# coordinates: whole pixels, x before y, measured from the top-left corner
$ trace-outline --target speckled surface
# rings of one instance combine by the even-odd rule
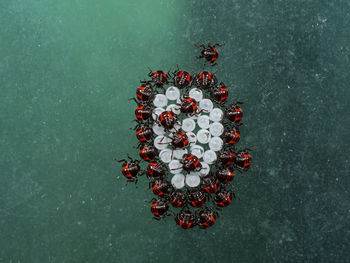
[[[281,1],[207,1],[115,1],[61,1],[57,2],[6,0],[0,2],[0,101],[1,140],[0,177],[0,262],[349,262],[350,232],[349,167],[350,3],[344,0],[314,1],[309,0]],[[152,221],[148,205],[143,201],[152,197],[143,180],[137,189],[132,185],[124,186],[125,181],[118,172],[120,166],[112,161],[114,157],[123,157],[126,151],[136,156],[136,150],[130,147],[136,143],[136,137],[128,130],[135,105],[126,100],[133,95],[139,79],[148,73],[147,67],[167,69],[177,64],[189,70],[198,70],[198,65],[192,65],[194,54],[193,42],[206,41],[209,37],[215,42],[226,42],[219,59],[218,77],[233,86],[230,98],[249,99],[244,106],[246,127],[242,128],[241,145],[253,147],[253,168],[246,175],[235,178],[239,199],[224,210],[224,214],[213,228],[206,231],[185,231],[175,226],[171,218],[165,222]]]

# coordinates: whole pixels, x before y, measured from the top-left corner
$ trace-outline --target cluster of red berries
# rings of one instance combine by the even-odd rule
[[[150,70],[148,75],[151,79],[142,81],[136,92],[136,98],[131,98],[138,104],[135,113],[137,125],[134,129],[138,140],[139,155],[142,160],[134,160],[128,155],[129,160],[122,159],[122,174],[127,178],[127,182],[137,183],[139,176],[146,174],[149,181],[149,186],[157,198],[151,199],[151,211],[155,219],[159,220],[167,216],[174,216],[176,224],[185,229],[191,228],[197,225],[203,229],[213,225],[221,208],[229,205],[235,196],[231,183],[234,177],[234,170],[245,171],[249,169],[252,159],[248,149],[237,150],[236,145],[240,139],[239,127],[244,113],[238,103],[227,105],[228,89],[224,83],[217,84],[216,75],[206,71],[194,75],[178,69],[173,72],[155,71]],[[201,106],[198,102],[203,97],[211,98],[222,115],[223,130],[219,135],[215,135],[216,141],[209,145],[211,150],[207,150],[209,158],[203,157],[204,162],[199,161],[203,154],[192,151],[196,140],[192,140],[196,136],[183,125],[185,118],[199,119],[202,112],[208,112],[210,107],[206,105]],[[218,56],[218,52],[216,48],[219,44],[211,45],[195,44],[196,47],[201,49],[198,59],[204,58],[205,63],[215,66]],[[168,179],[178,168],[186,172],[186,190],[182,190],[184,183],[177,183],[173,180]],[[170,105],[166,110],[159,111],[159,104],[165,107],[167,103],[158,100],[163,97],[176,98],[176,91],[183,94],[177,97],[177,104]],[[163,145],[171,147],[171,156],[164,157],[158,150],[163,149]],[[177,162],[180,167],[174,168],[170,165],[174,155],[178,155],[179,161],[175,160],[173,164]],[[188,91],[192,86],[196,86],[196,97]],[[174,208],[182,209],[177,213],[169,210],[169,204]],[[146,162],[147,166],[142,172],[141,163]],[[161,140],[154,138],[155,134],[163,136]],[[204,147],[195,145],[197,150]],[[202,94],[200,99],[196,99],[198,94]],[[198,137],[198,141],[203,144],[203,140]],[[174,85],[166,89],[164,88],[168,85]],[[213,151],[212,146],[218,154]],[[202,127],[198,120],[198,125]]]

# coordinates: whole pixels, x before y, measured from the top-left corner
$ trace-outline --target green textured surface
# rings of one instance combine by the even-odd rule
[[[349,262],[350,230],[349,171],[350,5],[348,1],[301,1],[198,1],[112,1],[66,1],[2,0],[0,4],[0,85],[1,89],[0,228],[0,262]],[[152,221],[148,206],[143,200],[153,197],[142,182],[137,190],[131,185],[124,187],[125,180],[119,176],[119,166],[112,161],[114,157],[123,157],[127,151],[136,156],[136,150],[130,147],[137,143],[134,134],[128,130],[135,105],[126,99],[133,96],[139,80],[147,74],[147,67],[168,69],[178,64],[190,70],[199,69],[191,64],[194,55],[193,42],[205,41],[210,37],[215,41],[228,43],[222,50],[218,78],[232,84],[233,97],[249,100],[244,106],[246,123],[240,144],[255,147],[253,169],[244,176],[236,178],[240,199],[224,210],[224,214],[213,228],[207,231],[184,231],[175,226],[171,219],[166,222]]]

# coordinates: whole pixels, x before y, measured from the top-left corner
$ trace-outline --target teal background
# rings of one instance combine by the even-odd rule
[[[158,0],[151,1],[83,0],[70,1],[4,0],[0,2],[0,119],[1,123],[0,194],[0,262],[349,262],[350,233],[349,168],[350,2],[345,0],[297,0],[293,1],[273,0],[174,1]],[[120,165],[113,161],[114,157],[123,158],[126,151],[137,157],[135,135],[130,130],[135,104],[126,100],[134,95],[139,78],[144,78],[148,72],[147,67],[166,70],[178,64],[189,71],[201,70],[200,64],[191,64],[195,55],[194,42],[205,42],[209,37],[215,42],[227,42],[221,50],[217,78],[233,85],[230,98],[249,99],[244,106],[246,127],[242,129],[241,146],[254,147],[252,169],[246,174],[235,179],[240,199],[224,210],[224,214],[212,229],[187,231],[178,228],[170,218],[165,222],[152,221],[149,206],[143,201],[152,197],[143,179],[137,190],[132,184],[125,187],[125,181],[120,174]]]

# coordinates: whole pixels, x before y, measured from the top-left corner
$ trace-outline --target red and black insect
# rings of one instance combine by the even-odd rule
[[[145,121],[149,119],[152,115],[152,108],[148,105],[140,105],[136,108],[135,113],[135,115],[138,121]]]
[[[145,126],[139,126],[137,127],[136,128],[136,136],[139,141],[140,142],[142,143],[150,141],[153,136],[153,132],[152,128]]]
[[[207,176],[202,179],[202,182],[201,186],[202,190],[203,190],[209,194],[214,193],[217,191],[219,184],[219,182],[216,177],[212,176]]]
[[[180,89],[188,88],[191,87],[193,79],[191,75],[188,72],[184,71],[180,71],[178,68],[178,70],[174,72],[174,82],[175,86],[179,88]]]
[[[177,131],[172,133],[171,143],[174,149],[184,148],[188,146],[189,145],[189,141],[188,137],[186,133],[181,131]]]
[[[158,154],[156,148],[151,145],[146,144],[142,146],[139,152],[140,157],[144,160],[149,162],[155,159],[155,158]]]
[[[150,164],[149,162],[146,173],[148,177],[154,178],[163,177],[165,173],[165,171],[161,163],[159,162],[151,162]]]
[[[212,90],[211,95],[212,99],[219,103],[221,103],[225,102],[228,97],[228,90],[224,83],[222,82],[220,82],[219,86],[218,86]]]
[[[225,207],[229,205],[232,201],[232,198],[235,198],[235,193],[234,195],[233,191],[227,191],[223,189],[220,189],[216,194],[214,198],[214,200],[217,206],[221,207]]]
[[[169,208],[168,204],[164,201],[153,198],[151,201],[152,202],[151,207],[151,211],[154,216],[154,219],[159,220],[164,217],[168,215],[167,212]]]
[[[232,145],[233,145],[238,143],[240,139],[240,134],[238,128],[232,128],[230,129],[226,129],[224,132],[224,140],[227,144]]]
[[[127,178],[127,182],[133,182],[137,183],[137,176],[142,175],[138,173],[140,172],[139,160],[133,160],[128,154],[128,159],[129,157],[130,161],[128,161],[124,159],[119,160],[115,159],[118,162],[124,162],[122,166],[122,174]]]
[[[243,116],[243,112],[241,108],[236,104],[226,109],[225,114],[226,118],[232,122],[237,123],[239,123],[241,120]],[[242,102],[237,102],[238,104],[242,104]]]
[[[206,197],[204,193],[200,190],[196,190],[196,189],[194,190],[190,190],[188,194],[188,200],[191,205],[191,206],[196,207],[201,207],[206,201]]]
[[[201,228],[206,228],[211,226],[215,224],[217,213],[213,211],[210,209],[205,209],[200,211],[198,216],[199,220],[199,224]]]
[[[149,183],[152,188],[153,193],[158,196],[163,196],[168,194],[168,191],[171,186],[171,184],[165,179],[157,179],[152,182]]]
[[[192,228],[196,223],[195,217],[190,210],[182,210],[176,215],[175,220],[176,222],[181,228],[186,229]]]
[[[239,167],[243,169],[244,170],[248,170],[251,164],[252,158],[250,154],[245,150],[238,152],[236,155],[234,163]]]
[[[217,50],[216,47],[220,47],[226,44],[220,44],[216,43],[215,45],[210,45],[210,43],[208,43],[208,46],[204,46],[206,45],[200,43],[196,43],[195,46],[196,48],[201,49],[201,55],[196,57],[198,59],[204,58],[205,60],[205,62],[209,62],[211,65],[212,66],[216,65],[218,63],[215,63],[218,58],[219,55]]]
[[[224,151],[220,152],[218,157],[219,161],[225,166],[228,166],[233,164],[235,160],[235,154],[229,150]]]
[[[136,93],[137,99],[141,102],[147,103],[151,101],[154,97],[154,92],[152,87],[150,83],[150,82],[146,81],[148,82],[141,82],[141,86],[138,87]]]
[[[208,89],[216,85],[217,81],[215,74],[212,74],[206,71],[204,71],[197,75],[195,81],[195,85],[199,88],[204,89]]]
[[[181,113],[192,115],[200,113],[198,111],[198,104],[196,100],[188,96],[183,96],[181,99],[181,103],[179,104]]]
[[[200,171],[202,167],[202,166],[199,160],[195,155],[191,154],[184,154],[183,157],[182,162],[181,160],[183,170],[184,170],[188,173],[192,171]]]
[[[226,184],[230,182],[234,179],[234,173],[232,168],[226,168],[224,169],[218,170],[217,169],[216,176],[221,183]]]
[[[170,202],[173,207],[181,207],[185,204],[186,200],[186,196],[182,190],[178,189],[173,191],[172,191],[169,196],[169,198]]]
[[[158,117],[158,121],[165,130],[167,131],[173,128],[175,124],[177,121],[177,115],[170,111],[163,111]]]
[[[169,83],[169,71],[167,75],[164,71],[160,70],[158,70],[154,72],[149,68],[150,71],[148,75],[152,78],[153,83],[159,88],[160,88],[164,90],[163,84],[164,85]]]

